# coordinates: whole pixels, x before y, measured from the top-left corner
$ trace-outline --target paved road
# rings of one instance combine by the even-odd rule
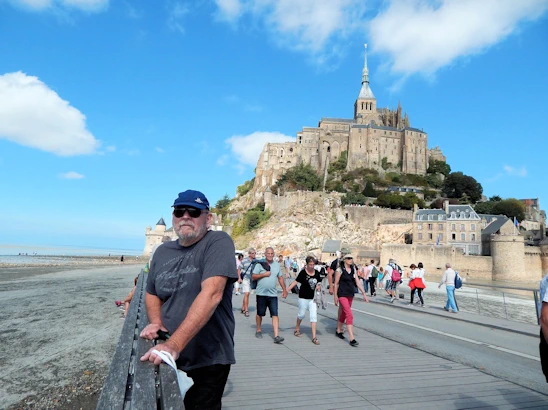
[[[534,333],[535,327],[525,328],[517,325],[515,329],[521,333],[491,328],[464,321],[465,315],[446,316],[445,311],[431,307],[426,309],[387,304],[381,297],[377,303],[366,303],[356,300],[354,304],[356,336],[361,345],[354,349],[334,336],[336,310],[332,305],[320,313],[317,333],[322,345],[316,346],[311,343],[309,326],[305,318],[302,329],[304,335],[298,339],[292,333],[297,312],[295,296],[290,295],[286,301],[280,303],[280,319],[281,333],[286,339],[283,345],[275,345],[267,335],[261,340],[254,338],[255,326],[254,309],[248,319],[238,313],[242,296],[234,296],[234,307],[237,323],[236,337],[237,363],[232,369],[223,402],[226,408],[247,408],[251,409],[292,408],[338,409],[342,408],[381,409],[449,409],[480,408],[503,409],[548,408],[548,389],[542,375],[538,358],[538,340],[523,333]],[[271,329],[268,318],[262,330],[268,333]]]

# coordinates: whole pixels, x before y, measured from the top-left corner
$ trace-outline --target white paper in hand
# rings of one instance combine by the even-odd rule
[[[183,371],[177,368],[175,361],[170,353],[165,351],[159,351],[155,349],[151,352],[158,356],[166,363],[175,370],[180,391],[182,398],[184,399],[186,392],[192,387],[194,383],[192,379]]]

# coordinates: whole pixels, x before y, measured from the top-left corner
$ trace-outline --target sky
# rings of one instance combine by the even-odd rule
[[[204,192],[212,205],[224,195],[235,196],[237,186],[253,177],[255,165],[265,142],[292,141],[303,126],[316,126],[322,117],[351,118],[361,84],[365,42],[367,43],[370,83],[379,107],[397,107],[399,101],[414,127],[427,131],[429,147],[440,146],[452,169],[477,178],[487,196],[539,198],[542,207],[548,206],[545,164],[548,145],[545,131],[548,54],[548,0],[195,0],[191,1],[155,0],[0,0],[0,243],[85,246],[122,249],[143,249],[145,228],[163,217],[170,226],[170,208],[179,191],[194,189]]]

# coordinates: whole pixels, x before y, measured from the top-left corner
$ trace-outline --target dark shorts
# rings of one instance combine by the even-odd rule
[[[187,392],[184,399],[184,405],[186,410],[199,409],[221,409],[221,400],[230,370],[231,365],[212,365],[188,371],[187,375],[193,379],[194,384]]]
[[[396,288],[399,283],[399,281],[390,281],[390,283],[388,289],[392,290],[396,290]]]
[[[263,317],[266,315],[267,306],[270,312],[271,317],[278,316],[278,297],[266,296],[256,295],[256,303],[257,315]]]

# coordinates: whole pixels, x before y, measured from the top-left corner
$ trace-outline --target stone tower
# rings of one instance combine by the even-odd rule
[[[365,44],[364,61],[364,66],[362,72],[362,85],[357,99],[354,105],[354,118],[358,124],[367,124],[378,119],[378,116],[376,104],[376,99],[369,85],[369,77],[367,61],[367,44]]]
[[[518,280],[523,277],[525,266],[525,261],[524,250],[525,252],[524,238],[518,234],[514,235],[494,235],[491,235],[491,254],[493,263],[492,280],[497,281],[513,281]]]

